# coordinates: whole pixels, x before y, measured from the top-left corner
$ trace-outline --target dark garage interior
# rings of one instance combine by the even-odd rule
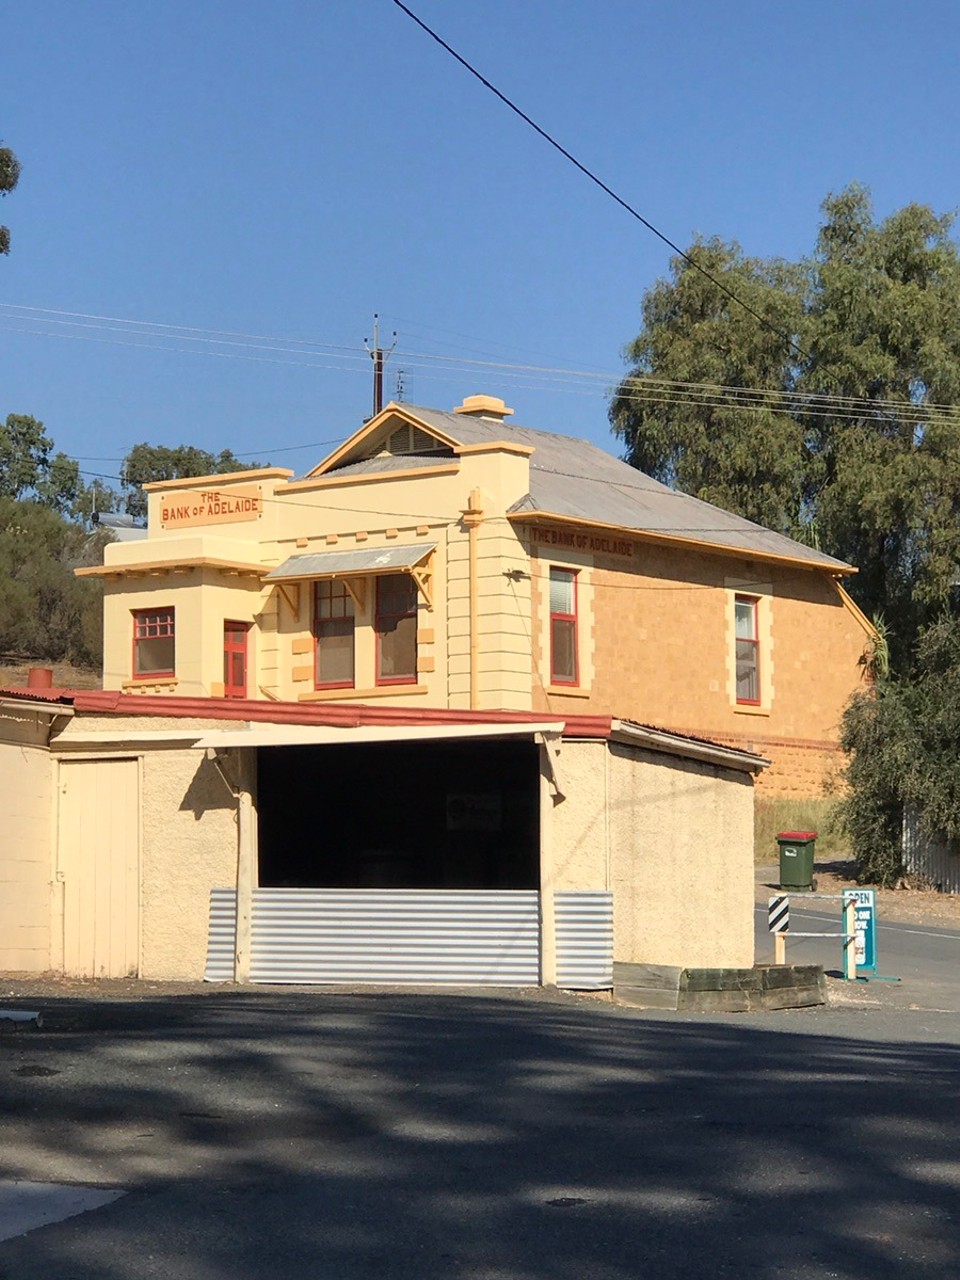
[[[539,887],[539,750],[533,741],[481,740],[258,748],[259,884],[264,887],[419,889],[535,889]]]

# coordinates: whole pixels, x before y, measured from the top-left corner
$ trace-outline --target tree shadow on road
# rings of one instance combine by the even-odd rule
[[[267,1277],[505,1280],[630,1280],[640,1277],[840,1277],[882,1280],[960,1275],[957,1049],[921,1043],[888,1043],[826,1033],[815,1020],[780,1018],[774,1030],[730,1019],[684,1021],[517,998],[227,992],[198,997],[132,1001],[46,1001],[49,1031],[0,1043],[5,1176],[120,1183],[134,1192],[106,1209],[0,1244],[0,1278],[104,1280],[152,1276],[252,1280]]]

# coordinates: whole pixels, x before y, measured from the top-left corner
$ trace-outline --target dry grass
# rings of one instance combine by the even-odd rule
[[[44,667],[53,669],[53,686],[58,689],[99,689],[101,685],[101,672],[97,669],[77,667],[67,663],[54,663],[43,660],[20,660],[0,660],[0,688],[20,688],[26,686],[29,672],[32,667]]]
[[[851,854],[848,839],[836,830],[834,815],[836,801],[831,799],[797,800],[764,797],[762,793],[757,793],[755,812],[755,860],[758,865],[775,864],[778,860],[779,854],[776,836],[780,831],[814,831],[818,833],[814,857],[819,861],[827,861],[850,858]]]

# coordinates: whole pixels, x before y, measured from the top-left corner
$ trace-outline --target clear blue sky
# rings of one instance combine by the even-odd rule
[[[622,370],[620,350],[637,332],[643,292],[668,269],[669,252],[503,107],[388,0],[7,0],[2,19],[4,82],[0,135],[24,165],[20,187],[0,205],[13,251],[0,261],[0,413],[30,413],[43,419],[60,448],[82,458],[118,459],[137,441],[232,449],[304,470],[371,411],[371,363],[361,347],[375,311],[400,336],[384,382],[388,400],[403,369],[406,400],[447,409],[478,390],[503,396],[524,425],[583,436],[616,451],[606,419],[607,391]],[[738,239],[750,254],[798,256],[813,248],[822,198],[856,179],[870,186],[880,215],[915,200],[948,212],[957,201],[959,7],[953,3],[892,4],[885,0],[652,4],[631,0],[413,0],[412,9],[669,237],[685,247],[696,233]],[[500,365],[533,365],[593,376],[522,373]],[[84,462],[85,469],[116,472],[116,463]]]

